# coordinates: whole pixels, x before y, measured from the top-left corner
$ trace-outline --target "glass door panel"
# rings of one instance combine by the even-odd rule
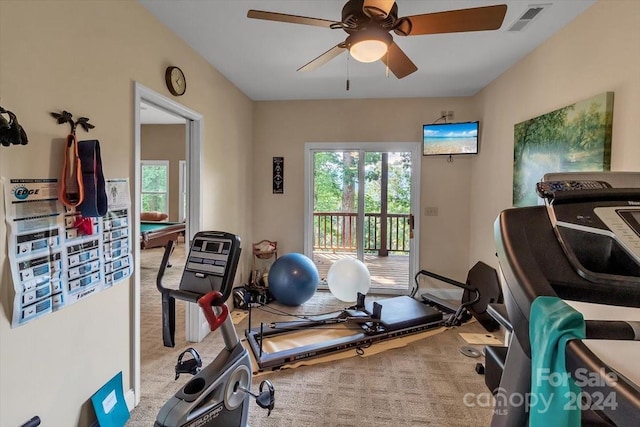
[[[332,264],[341,258],[352,257],[360,260],[367,266],[372,278],[371,292],[406,293],[410,287],[411,219],[411,185],[412,181],[411,152],[391,152],[360,149],[356,150],[313,150],[311,160],[313,186],[312,202],[313,216],[310,240],[312,244],[312,259],[318,268],[321,279],[326,279],[328,271]]]
[[[326,279],[328,270],[333,263],[342,257],[357,256],[358,163],[360,155],[359,151],[318,151],[313,153],[313,180],[314,184],[313,199],[313,237],[312,258],[318,268],[321,279]]]
[[[408,290],[411,234],[410,222],[411,202],[411,152],[365,152],[364,202],[363,221],[364,222],[363,243],[364,255],[362,260],[367,267],[372,277],[372,288],[403,291]]]

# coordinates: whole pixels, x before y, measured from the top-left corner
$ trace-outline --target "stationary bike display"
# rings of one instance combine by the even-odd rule
[[[191,373],[196,375],[163,405],[156,419],[154,427],[222,426],[247,426],[249,401],[252,395],[260,407],[267,409],[269,415],[274,406],[275,394],[274,388],[268,380],[261,382],[258,395],[250,392],[252,372],[250,356],[239,340],[225,302],[231,292],[241,250],[239,237],[230,233],[208,231],[197,233],[193,239],[178,290],[164,287],[162,281],[173,247],[173,240],[167,243],[157,278],[157,288],[162,293],[163,337],[165,346],[174,347],[175,315],[175,298],[196,303],[201,307],[212,332],[220,328],[226,346],[211,363],[200,371],[199,366],[200,358],[196,351],[190,348],[181,354],[176,369],[176,377],[181,373]],[[183,362],[184,353],[192,353],[192,358]]]

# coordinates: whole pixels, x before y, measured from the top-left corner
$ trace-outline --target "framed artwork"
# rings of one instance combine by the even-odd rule
[[[273,157],[273,165],[272,169],[273,179],[273,194],[284,194],[284,157]]]
[[[613,103],[613,92],[607,92],[514,125],[514,132],[513,207],[537,205],[539,200],[535,190],[535,184],[540,181],[546,172],[610,171]]]

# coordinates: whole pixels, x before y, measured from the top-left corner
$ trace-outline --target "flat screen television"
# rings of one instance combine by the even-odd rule
[[[423,125],[423,155],[428,156],[447,155],[445,156],[458,155],[469,155],[478,153],[478,137],[479,121],[473,122],[426,124]]]

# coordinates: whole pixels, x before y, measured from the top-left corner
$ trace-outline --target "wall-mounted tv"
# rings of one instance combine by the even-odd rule
[[[427,156],[444,155],[449,156],[453,155],[478,154],[478,137],[479,121],[473,122],[427,124],[423,125],[423,155]]]

